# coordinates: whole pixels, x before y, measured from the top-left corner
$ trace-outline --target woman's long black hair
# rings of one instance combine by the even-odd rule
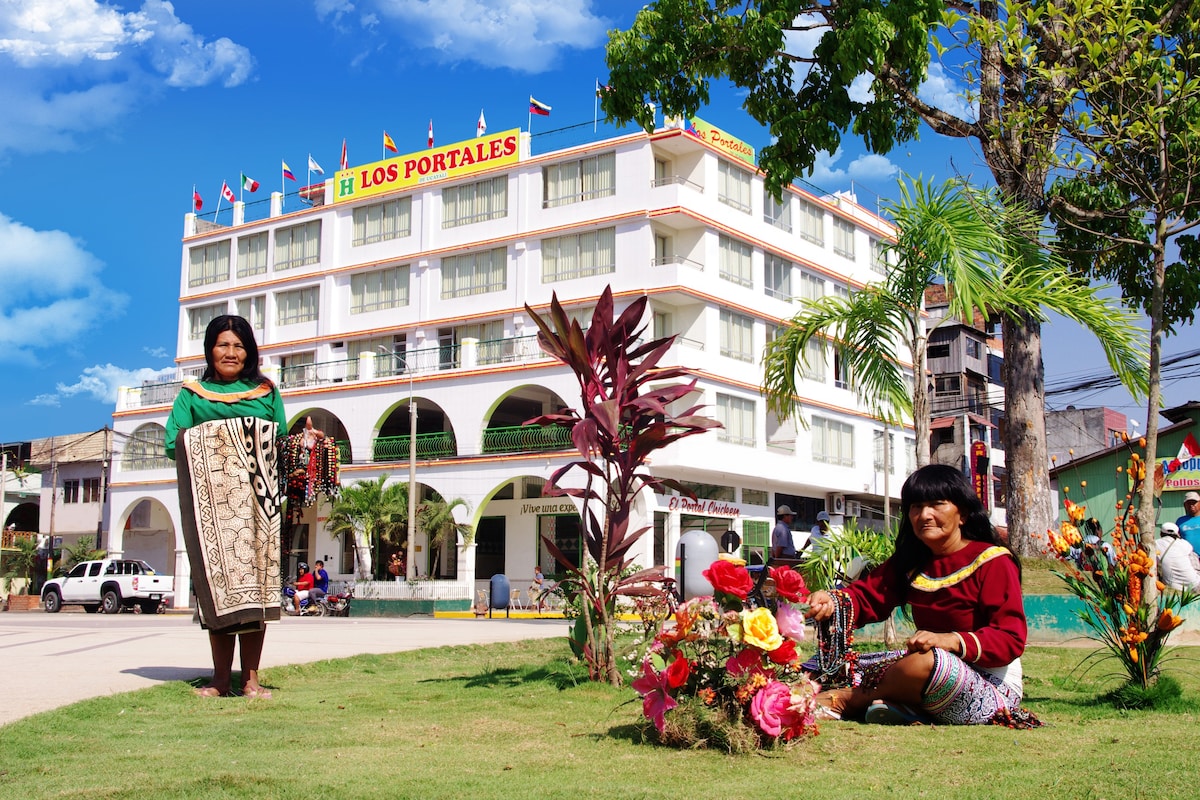
[[[259,351],[250,322],[240,316],[234,315],[220,315],[212,320],[206,328],[204,340],[204,353],[207,366],[201,376],[202,381],[216,381],[217,375],[213,361],[212,351],[220,334],[226,331],[231,331],[239,338],[246,352],[246,357],[239,379],[247,381],[257,382],[270,381],[261,372],[259,365]]]
[[[926,503],[948,500],[956,506],[962,519],[960,531],[965,539],[1003,546],[982,504],[965,475],[953,467],[940,464],[931,464],[917,470],[908,477],[901,490],[901,518],[892,563],[903,586],[907,585],[912,574],[933,559],[932,551],[916,536],[908,515],[910,507],[917,503]],[[1020,575],[1020,562],[1014,553],[1013,557]]]

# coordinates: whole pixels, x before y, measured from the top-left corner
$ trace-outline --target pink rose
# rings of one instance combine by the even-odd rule
[[[756,693],[750,704],[750,715],[762,732],[775,738],[786,732],[788,739],[795,735],[795,729],[801,724],[802,718],[791,710],[792,700],[791,691],[787,684],[772,680],[762,689]]]
[[[805,619],[803,613],[786,602],[780,602],[775,614],[779,633],[786,638],[796,642],[805,641]]]

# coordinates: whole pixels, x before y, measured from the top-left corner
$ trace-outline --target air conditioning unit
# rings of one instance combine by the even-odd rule
[[[862,512],[861,502],[856,500],[847,500],[845,503],[845,515],[851,517],[860,517]]]
[[[844,515],[846,512],[846,503],[845,496],[840,493],[831,493],[827,495],[826,510],[832,515]]]

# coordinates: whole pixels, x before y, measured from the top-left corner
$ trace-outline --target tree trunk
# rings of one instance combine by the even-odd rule
[[[1154,501],[1161,487],[1159,474],[1156,468],[1159,408],[1161,400],[1160,374],[1161,362],[1162,319],[1164,302],[1166,233],[1167,221],[1164,215],[1159,215],[1156,224],[1154,252],[1154,272],[1150,318],[1151,323],[1146,429],[1146,444],[1144,451],[1146,477],[1140,493],[1137,518],[1141,548],[1148,554],[1154,553],[1157,528]],[[1151,559],[1151,570],[1144,580],[1142,597],[1145,604],[1156,608],[1158,596],[1157,585],[1157,559]]]
[[[1041,551],[1046,540],[1046,532],[1055,517],[1050,498],[1048,462],[1045,433],[1044,371],[1042,359],[1040,322],[1028,316],[1017,318],[1005,316],[1003,322],[1006,422],[1005,436],[1006,468],[1008,477],[1007,522],[1010,546],[1018,555],[1031,556]]]
[[[372,559],[370,542],[365,532],[356,530],[354,533],[355,541],[355,552],[357,568],[357,575],[360,580],[369,580],[372,576]]]
[[[927,382],[927,336],[924,330],[924,323],[918,319],[918,334],[912,345],[913,369],[913,415],[914,433],[916,440],[915,455],[917,468],[929,465],[931,458],[930,449],[931,419],[929,389]]]

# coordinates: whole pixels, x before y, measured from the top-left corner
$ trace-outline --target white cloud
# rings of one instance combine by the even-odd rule
[[[360,6],[371,4],[389,34],[406,39],[409,45],[432,51],[436,60],[442,63],[473,61],[487,67],[508,67],[521,72],[538,73],[554,68],[563,50],[589,48],[602,44],[611,21],[592,13],[593,0],[365,0]],[[323,7],[342,9],[349,5],[326,0],[318,0],[318,14]]]
[[[143,352],[154,358],[165,359],[169,357],[168,351],[160,346],[158,347],[142,347]]]
[[[103,265],[77,241],[62,231],[37,231],[0,213],[0,285],[5,288],[0,294],[0,362],[30,362],[38,354],[49,354],[71,345],[104,322],[113,320],[126,306],[128,297],[104,286],[98,278]]]
[[[831,192],[849,188],[852,181],[875,183],[891,179],[898,174],[899,168],[884,156],[873,154],[865,154],[855,158],[844,170],[835,166],[844,155],[841,147],[832,155],[823,151],[818,153],[812,170],[807,180],[816,187],[822,190]]]
[[[216,83],[229,87],[244,83],[252,74],[254,61],[248,50],[226,38],[206,41],[176,16],[173,4],[164,0],[145,0],[138,11],[125,13],[95,0],[6,0],[0,3],[0,69],[5,79],[0,85],[0,151],[43,152],[70,149],[77,135],[106,127],[165,88],[187,88]]]
[[[86,368],[74,384],[57,383],[56,393],[42,394],[27,402],[32,405],[58,407],[63,399],[79,395],[87,396],[99,402],[111,405],[116,402],[119,386],[136,387],[145,382],[165,382],[175,378],[176,372],[175,367],[159,370],[148,368],[126,369],[107,363]]]
[[[962,119],[972,122],[977,119],[977,106],[968,103],[964,95],[965,89],[956,82],[940,63],[935,62],[930,65],[927,77],[918,90],[918,96],[927,103],[942,109]]]

